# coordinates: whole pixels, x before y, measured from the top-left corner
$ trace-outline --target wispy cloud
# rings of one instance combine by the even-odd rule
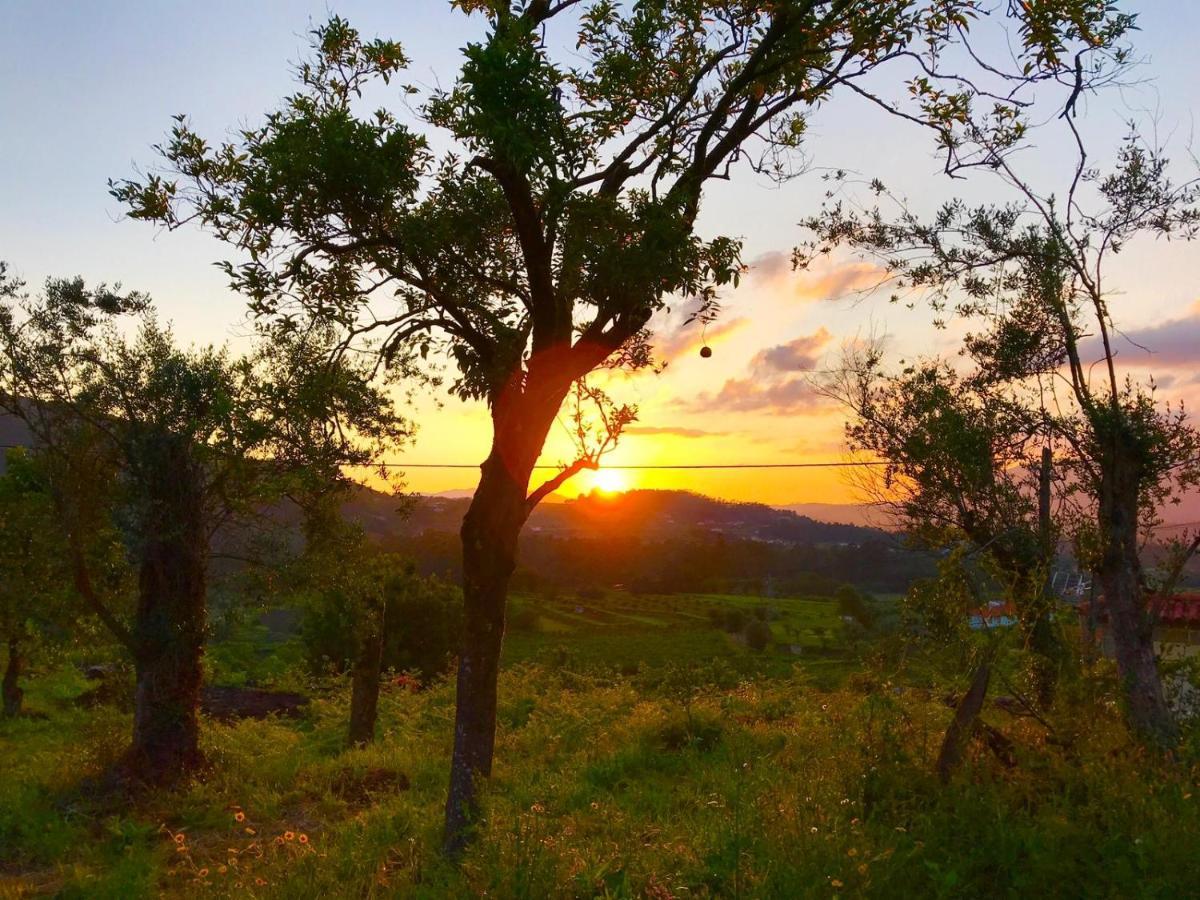
[[[1194,367],[1200,364],[1200,300],[1182,317],[1153,326],[1125,330],[1113,338],[1113,347],[1122,363],[1129,365],[1170,368]],[[1101,352],[1099,338],[1092,338],[1080,349],[1088,356],[1099,356]]]
[[[625,434],[646,435],[662,435],[693,439],[728,436],[732,432],[724,431],[713,431],[693,428],[666,426],[631,426],[625,429]]]
[[[702,393],[680,404],[691,410],[707,412],[719,411],[738,412],[763,411],[786,413],[815,410],[829,403],[807,376],[794,373],[816,369],[821,352],[833,340],[833,335],[824,327],[813,333],[800,336],[788,342],[764,349],[751,359],[746,377],[728,379],[719,391]]]
[[[751,363],[751,368],[760,370],[764,369],[780,372],[791,372],[816,369],[822,351],[832,339],[832,334],[822,326],[816,333],[799,337],[789,342],[771,347],[756,354]]]
[[[791,253],[777,250],[761,254],[748,264],[751,282],[758,286],[778,291],[786,291],[798,299],[813,301],[835,300],[855,291],[870,289],[883,281],[887,276],[886,270],[870,262],[838,260],[823,256],[801,271],[793,270]]]
[[[746,328],[750,323],[747,318],[738,317],[725,321],[719,321],[705,329],[697,322],[682,324],[660,337],[655,344],[657,355],[668,362],[698,351],[704,345],[714,346]]]

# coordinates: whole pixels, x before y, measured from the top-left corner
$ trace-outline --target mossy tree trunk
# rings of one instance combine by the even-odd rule
[[[204,501],[204,472],[185,439],[157,433],[142,440],[141,455],[148,487],[140,537],[138,603],[133,633],[136,684],[133,741],[120,767],[122,775],[132,780],[155,784],[170,783],[196,770],[204,762],[199,748],[198,711],[202,678],[202,659],[206,627],[207,541]]]

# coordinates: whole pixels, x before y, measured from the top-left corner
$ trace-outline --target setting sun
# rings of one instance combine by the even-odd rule
[[[600,469],[593,474],[592,481],[594,489],[604,493],[616,493],[626,490],[628,485],[628,480],[624,472],[612,469]]]

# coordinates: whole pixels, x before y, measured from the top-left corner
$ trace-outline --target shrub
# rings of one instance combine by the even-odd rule
[[[769,625],[761,619],[755,617],[745,626],[744,637],[749,648],[757,652],[761,652],[765,650],[770,642],[772,635]]]
[[[406,571],[390,580],[387,590],[387,632],[384,643],[383,668],[399,671],[414,671],[427,681],[447,671],[459,647],[462,624],[462,601],[459,589],[433,576],[423,577]],[[301,640],[307,665],[315,672],[345,672],[357,655],[359,638],[355,628],[354,611],[337,592],[327,592],[309,599],[301,624]]]

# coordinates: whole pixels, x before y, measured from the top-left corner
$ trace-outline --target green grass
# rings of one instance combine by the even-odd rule
[[[0,897],[38,892],[67,897],[650,897],[1170,897],[1195,896],[1200,838],[1200,770],[1193,755],[1165,760],[1138,749],[1122,724],[1108,667],[1068,684],[1049,719],[1055,730],[992,710],[986,717],[1014,741],[1019,765],[1008,770],[976,743],[952,784],[941,787],[931,772],[949,713],[939,696],[953,686],[863,667],[844,655],[795,659],[748,651],[711,627],[630,630],[629,622],[590,622],[571,632],[511,634],[500,685],[496,769],[485,794],[486,823],[460,867],[447,866],[437,851],[454,714],[450,678],[416,694],[388,689],[381,700],[380,739],[365,751],[342,748],[348,694],[343,681],[320,684],[304,720],[204,724],[203,746],[212,766],[203,779],[132,802],[88,788],[128,740],[129,717],[111,708],[78,709],[71,699],[88,685],[72,670],[45,673],[29,681],[29,706],[41,715],[0,724]],[[824,609],[800,603],[795,615],[817,616]]]

